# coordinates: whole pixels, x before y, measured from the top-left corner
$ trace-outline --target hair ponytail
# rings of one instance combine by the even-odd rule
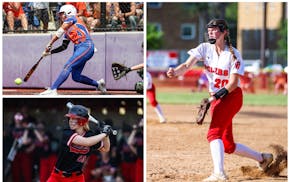
[[[233,60],[236,60],[237,58],[234,52],[233,47],[231,42],[230,37],[229,35],[226,35],[225,38],[226,43],[229,48],[230,51],[233,57]]]

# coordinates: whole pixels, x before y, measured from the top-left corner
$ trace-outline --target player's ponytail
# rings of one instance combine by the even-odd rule
[[[231,53],[233,57],[233,60],[236,60],[237,58],[235,55],[232,44],[230,38],[229,34],[228,33],[225,37],[225,39],[227,46],[228,46]]]

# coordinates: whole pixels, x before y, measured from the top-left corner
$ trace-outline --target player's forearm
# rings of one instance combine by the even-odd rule
[[[135,65],[130,68],[132,70],[138,70],[144,68],[144,63],[140,63],[142,64]]]
[[[34,134],[35,134],[37,138],[41,143],[44,142],[44,137],[36,130],[38,129],[34,129]]]
[[[25,129],[24,133],[21,139],[22,139],[23,144],[26,145],[26,144],[30,143],[30,139],[28,137],[29,130],[27,129]]]
[[[51,49],[51,54],[57,53],[62,51],[66,50],[68,46],[70,41],[68,40],[63,40],[63,41],[62,45],[52,50]]]
[[[189,68],[187,64],[185,63],[180,64],[178,67],[177,66],[174,70],[175,76],[180,76],[184,74]]]
[[[78,145],[85,146],[89,147],[95,145],[103,140],[106,136],[106,134],[104,133],[99,134],[94,136],[89,137],[85,137],[79,136],[79,135],[74,138],[73,143]]]
[[[54,35],[50,42],[49,41],[48,45],[52,46],[56,40],[57,41],[59,38],[55,35]]]
[[[229,93],[236,89],[238,86],[239,79],[239,75],[237,74],[231,74],[230,77],[228,84],[226,84],[225,88],[227,89]]]
[[[168,73],[166,74],[170,77],[174,76],[178,76],[182,75],[194,65],[198,61],[195,57],[191,56],[186,60],[187,61],[183,63],[178,66],[172,70],[171,69],[170,73]]]
[[[101,150],[103,152],[109,152],[110,150],[110,141],[109,137],[105,137],[103,140],[103,146]]]
[[[128,138],[127,142],[128,144],[129,145],[133,145],[134,139],[135,136],[137,131],[135,130],[137,129],[133,129],[133,130]]]

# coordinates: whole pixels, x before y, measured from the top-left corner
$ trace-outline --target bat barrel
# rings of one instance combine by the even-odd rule
[[[113,135],[117,135],[118,134],[117,130],[113,130],[112,133]]]

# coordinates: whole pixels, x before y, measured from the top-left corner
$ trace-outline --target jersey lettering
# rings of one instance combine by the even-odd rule
[[[214,87],[219,89],[225,86],[228,82],[228,80],[226,79],[223,80],[218,78],[214,80],[216,81],[215,82]]]
[[[87,157],[86,155],[81,155],[77,158],[77,162],[84,163],[86,161]]]
[[[87,154],[90,150],[90,148],[85,146],[75,145],[77,144],[72,144],[68,147],[70,148],[70,152],[72,152],[78,154]]]
[[[228,76],[229,74],[229,70],[225,69],[227,70],[224,70],[219,68],[215,68],[205,65],[205,69],[209,72],[214,73],[220,76]]]

